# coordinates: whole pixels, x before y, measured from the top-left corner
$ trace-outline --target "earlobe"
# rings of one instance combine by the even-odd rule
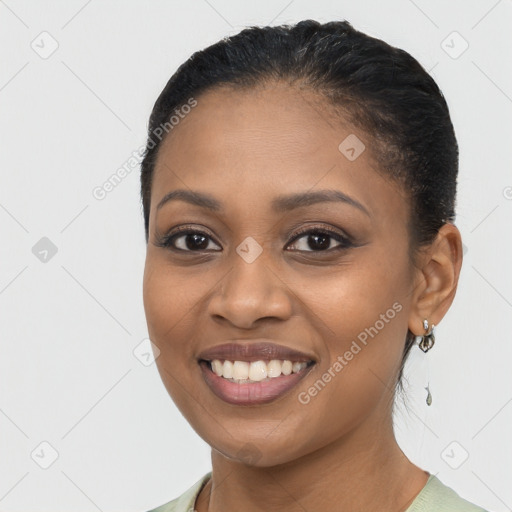
[[[423,323],[425,319],[431,324],[438,325],[450,307],[455,296],[462,263],[462,246],[461,235],[455,224],[447,223],[440,228],[435,240],[424,253],[421,266],[418,270],[419,274],[413,294],[409,319],[409,329],[416,335],[424,334]]]

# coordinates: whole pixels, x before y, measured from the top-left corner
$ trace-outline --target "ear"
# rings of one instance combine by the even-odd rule
[[[427,319],[430,326],[439,324],[451,305],[455,296],[462,263],[462,244],[461,235],[455,224],[447,223],[440,228],[435,240],[423,253],[420,259],[420,265],[416,272],[414,289],[409,318],[409,330],[417,336],[424,334],[423,320]]]

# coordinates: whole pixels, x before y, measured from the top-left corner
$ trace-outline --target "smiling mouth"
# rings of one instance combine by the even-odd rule
[[[261,360],[257,361],[242,361],[238,360],[234,361],[215,359],[209,362],[211,370],[218,376],[233,382],[240,383],[251,383],[268,381],[274,378],[278,378],[282,375],[287,376],[293,373],[298,373],[309,365],[313,364],[313,361],[306,362],[302,361],[278,360],[276,359],[268,361]]]
[[[217,359],[209,360],[200,359],[199,363],[205,381],[216,396],[228,403],[238,405],[254,405],[268,403],[282,397],[294,387],[306,376],[315,364],[313,360],[305,361],[277,360],[279,359],[250,361],[234,360],[235,361]]]

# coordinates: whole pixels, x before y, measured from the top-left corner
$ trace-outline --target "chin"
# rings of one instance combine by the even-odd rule
[[[257,431],[245,432],[239,428],[236,438],[231,438],[224,432],[216,431],[214,436],[211,431],[206,436],[198,432],[205,442],[211,446],[213,451],[231,460],[247,466],[263,468],[276,466],[292,462],[306,455],[315,449],[314,447],[307,448],[308,442],[297,436],[297,432],[284,431],[277,433],[277,431],[269,435],[264,431]]]

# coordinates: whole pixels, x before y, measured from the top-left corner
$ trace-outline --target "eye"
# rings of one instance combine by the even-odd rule
[[[355,246],[347,236],[328,228],[322,227],[311,227],[298,232],[287,247],[296,246],[295,249],[302,252],[325,252],[345,249]],[[182,226],[157,239],[155,245],[161,247],[183,252],[192,252],[211,251],[218,252],[222,251],[219,245],[214,242],[211,235],[205,232],[191,228],[187,226]],[[219,249],[209,247],[211,243]],[[333,241],[339,245],[333,247]]]
[[[207,233],[184,226],[183,226],[166,235],[163,236],[157,240],[156,245],[160,247],[174,249],[172,250],[187,252],[198,252],[200,251],[213,250],[208,248],[210,241],[213,241],[211,236]],[[213,244],[219,247],[216,243]]]
[[[295,246],[300,246],[297,250],[307,252],[325,252],[333,250],[340,250],[355,246],[348,237],[340,233],[325,227],[316,227],[314,228],[308,228],[297,233],[293,240]],[[338,243],[338,246],[332,247],[333,240]],[[296,241],[301,241],[301,243],[297,243]]]

